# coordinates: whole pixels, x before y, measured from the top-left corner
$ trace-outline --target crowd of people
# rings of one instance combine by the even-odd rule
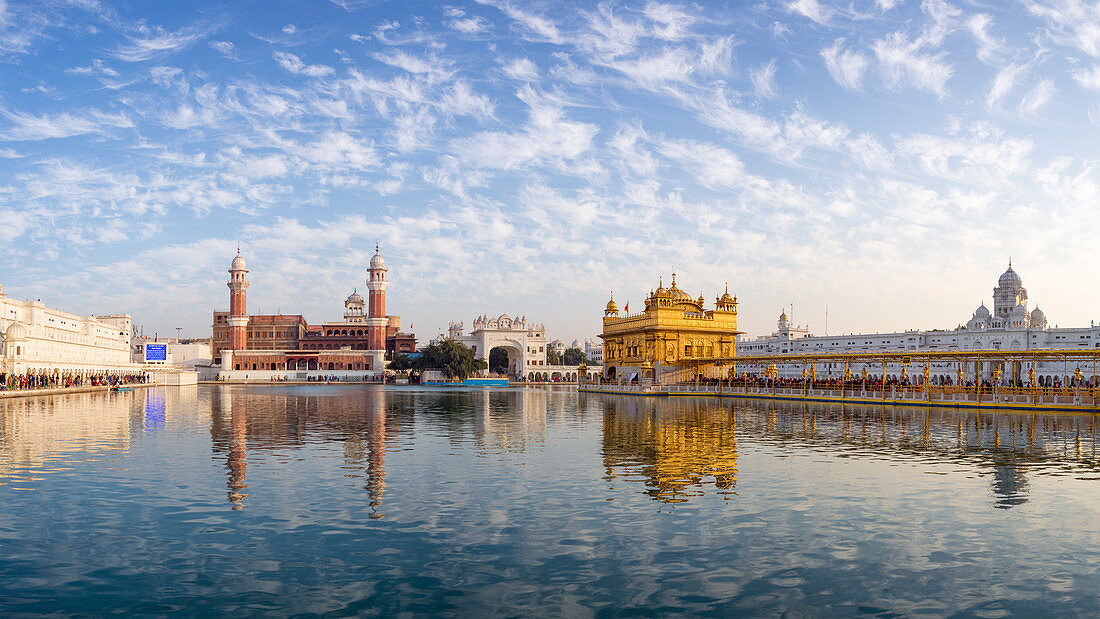
[[[892,388],[922,391],[924,386],[923,378],[887,376],[884,382],[882,377],[869,376],[865,379],[860,377],[844,378],[804,379],[800,377],[788,377],[768,378],[764,376],[742,375],[735,378],[721,379],[699,377],[691,383],[711,386],[761,388],[805,388],[827,390],[856,390],[879,391]],[[1030,385],[1023,381],[1011,380],[992,381],[987,379],[982,381],[966,380],[955,381],[949,377],[941,380],[930,380],[929,383],[936,386],[956,386],[961,388],[993,390],[995,381],[1002,388],[1048,388],[1059,389],[1063,388],[1062,381],[1055,378],[1051,385]],[[1068,383],[1072,388],[1080,384],[1082,389],[1092,389],[1094,386],[1091,380],[1071,378]],[[600,378],[599,384],[623,384],[623,380]]]
[[[113,386],[145,383],[147,379],[146,375],[141,373],[125,374],[115,374],[106,372],[92,373],[53,373],[43,372],[9,373],[0,372],[0,391],[36,389],[67,388],[89,386]]]

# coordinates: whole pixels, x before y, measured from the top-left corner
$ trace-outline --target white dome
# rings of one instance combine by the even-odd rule
[[[1000,287],[1004,287],[1017,288],[1022,286],[1022,282],[1019,276],[1012,268],[1010,263],[1008,269],[1000,276],[998,283]]]
[[[347,298],[346,303],[347,305],[360,304],[364,304],[364,298],[356,292],[358,291],[353,289],[353,293]]]
[[[1031,320],[1033,324],[1035,324],[1045,320],[1045,313],[1037,307],[1031,312]]]
[[[230,271],[247,271],[246,263],[244,259],[238,254],[233,260],[231,264]]]
[[[1026,316],[1028,313],[1025,306],[1021,302],[1021,304],[1016,305],[1012,312],[1012,316]]]
[[[984,303],[974,312],[974,317],[978,319],[987,319],[991,316],[989,310],[985,307]]]
[[[385,264],[384,260],[380,254],[376,250],[376,254],[371,258],[370,263],[370,269],[385,269]]]
[[[5,339],[10,342],[27,338],[27,328],[19,322],[13,322],[8,328],[5,335]]]

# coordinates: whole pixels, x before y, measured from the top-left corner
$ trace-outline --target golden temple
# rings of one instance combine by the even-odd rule
[[[677,371],[697,372],[700,359],[727,358],[735,356],[737,329],[737,299],[729,294],[728,287],[715,301],[714,310],[704,309],[705,299],[701,293],[697,299],[678,287],[675,272],[668,290],[659,280],[659,286],[646,297],[644,311],[640,313],[621,315],[613,297],[606,305],[603,321],[603,331],[599,336],[603,341],[605,377],[648,380],[668,376]]]

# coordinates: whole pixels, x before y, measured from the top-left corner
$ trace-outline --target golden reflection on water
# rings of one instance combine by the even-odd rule
[[[1005,509],[1027,502],[1030,497],[1029,475],[1070,475],[1092,480],[1100,469],[1096,446],[1096,415],[1035,414],[957,409],[775,402],[702,398],[640,398],[595,395],[604,402],[602,453],[607,481],[641,482],[645,493],[661,503],[682,503],[711,491],[729,500],[734,496],[738,477],[753,473],[738,466],[738,450],[767,448],[777,456],[807,455],[817,452],[834,456],[872,458],[919,463],[960,465],[963,471],[988,476],[993,507]]]
[[[660,407],[650,407],[651,401],[638,399],[613,399],[606,403],[603,430],[603,459],[609,481],[622,477],[627,482],[639,481],[645,484],[646,494],[663,503],[683,503],[693,496],[702,496],[704,486],[713,485],[719,494],[733,495],[737,480],[737,446],[734,413],[731,409],[716,409],[714,405],[697,399],[662,402]]]

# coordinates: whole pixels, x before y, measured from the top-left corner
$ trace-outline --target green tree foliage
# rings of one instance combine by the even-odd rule
[[[553,349],[548,347],[546,352],[547,358],[547,365],[560,365],[562,360],[560,356]]]
[[[386,365],[387,369],[399,372],[410,370],[414,368],[414,360],[409,355],[401,353],[396,353],[391,361]]]
[[[421,351],[421,356],[413,362],[413,368],[420,371],[431,369],[440,370],[447,379],[463,380],[486,368],[487,364],[484,360],[476,359],[474,351],[470,348],[452,339],[447,339],[435,344],[430,345]]]
[[[563,354],[564,365],[569,366],[576,366],[582,364],[582,363],[587,364],[586,354],[580,349],[575,347],[566,349]]]

